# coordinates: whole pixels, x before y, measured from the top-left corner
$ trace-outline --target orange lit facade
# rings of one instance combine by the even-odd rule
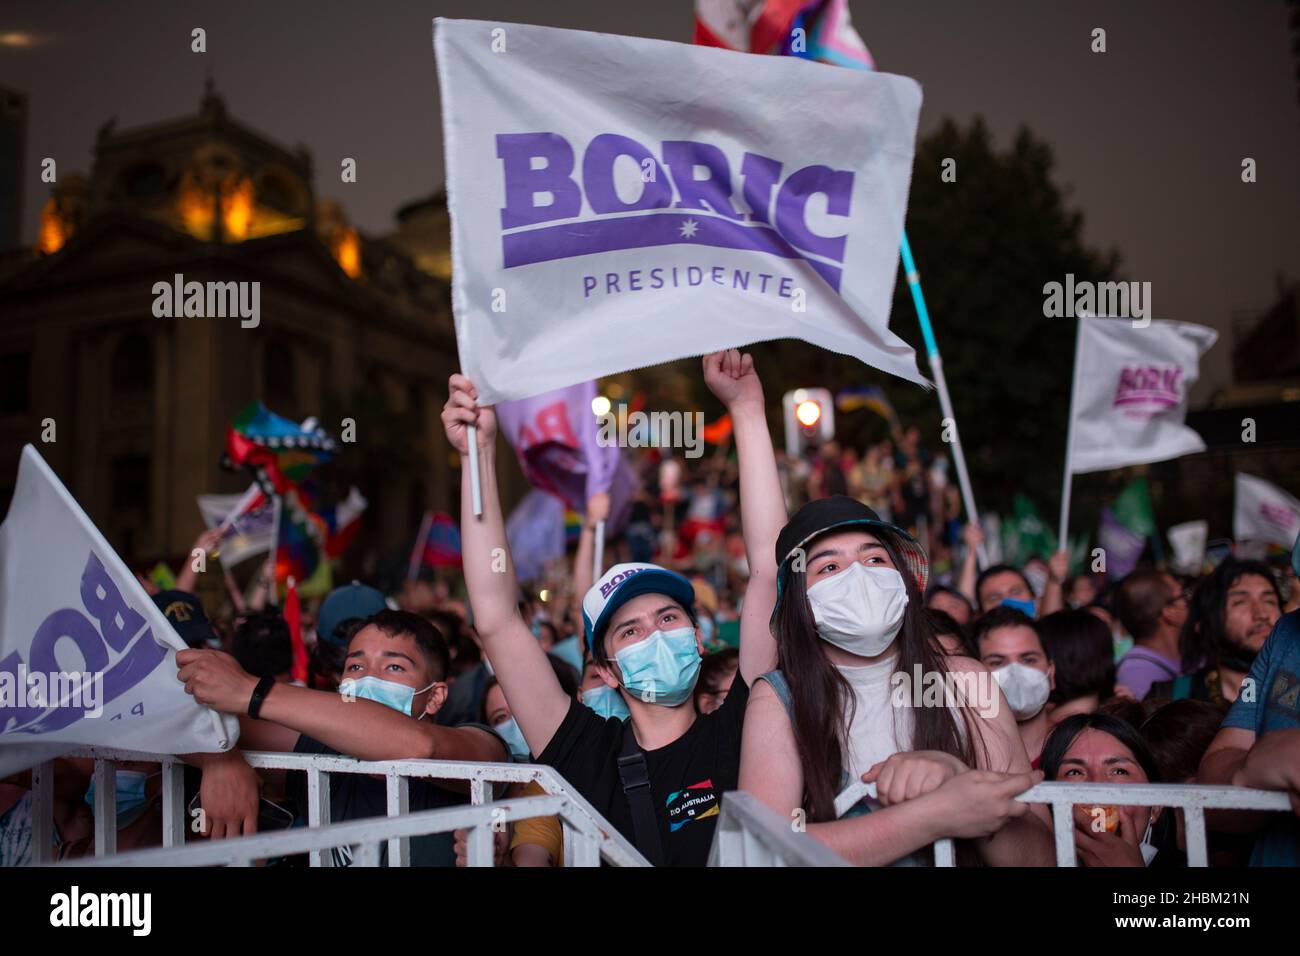
[[[195,495],[243,490],[248,479],[219,467],[226,424],[253,397],[296,421],[314,414],[337,435],[344,417],[355,418],[359,445],[330,466],[335,480],[360,487],[371,503],[342,574],[359,574],[389,546],[406,551],[424,510],[452,510],[458,485],[438,416],[448,377],[457,365],[448,281],[420,270],[396,244],[361,234],[339,204],[314,196],[311,156],[302,148],[288,149],[228,116],[223,102],[209,89],[198,114],[132,130],[102,126],[94,143],[94,165],[88,178],[61,169],[42,216],[37,242],[0,260],[0,367],[9,385],[0,392],[0,515],[8,505],[22,444],[34,441],[113,545],[135,567],[185,555],[201,526]],[[200,282],[259,282],[261,324],[245,330],[238,320],[154,317],[152,285],[177,275]],[[44,419],[57,422],[57,442],[40,444]]]

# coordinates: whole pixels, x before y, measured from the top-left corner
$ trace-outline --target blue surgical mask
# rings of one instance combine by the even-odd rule
[[[668,706],[677,706],[690,699],[698,676],[701,660],[698,650],[695,627],[689,626],[666,632],[656,631],[644,640],[624,648],[615,654],[615,660],[621,669],[624,687],[644,702]]]
[[[1001,605],[1011,607],[1021,611],[1031,618],[1036,618],[1036,609],[1035,602],[1031,600],[1022,600],[1011,598],[1004,598],[1000,603]]]
[[[630,717],[630,712],[618,689],[602,685],[581,691],[581,702],[595,712],[597,716],[606,719],[613,717],[623,721]]]
[[[512,717],[496,725],[492,728],[506,743],[512,757],[527,759],[530,754],[530,749],[516,720]]]
[[[367,699],[384,705],[409,716],[417,716],[412,713],[412,707],[414,696],[430,689],[434,683],[418,690],[402,684],[369,675],[359,678],[345,678],[339,685],[339,693],[345,697]]]
[[[118,770],[115,775],[115,783],[117,828],[120,829],[137,820],[150,802],[145,793],[146,783],[151,775],[142,772]],[[93,808],[95,803],[96,789],[93,775],[84,801]]]

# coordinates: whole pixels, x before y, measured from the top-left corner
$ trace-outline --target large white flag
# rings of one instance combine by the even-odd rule
[[[198,705],[176,678],[175,652],[187,647],[33,446],[24,446],[11,508],[0,530],[0,777],[79,745],[95,745],[155,753],[215,752],[228,749],[238,738],[238,721]]]
[[[280,502],[278,497],[267,499],[255,482],[245,493],[233,495],[197,495],[198,506],[205,523],[210,528],[221,528],[223,533],[220,545],[220,559],[225,567],[232,567],[249,557],[269,552],[275,545],[279,519]]]
[[[1146,326],[1135,326],[1130,319],[1080,317],[1071,413],[1071,440],[1067,458],[1070,473],[1076,474],[1160,461],[1206,450],[1202,438],[1184,424],[1190,387],[1198,378],[1200,357],[1215,343],[1218,334],[1213,329],[1184,322],[1150,320]]]
[[[486,404],[525,397],[617,372],[764,340],[796,337],[915,382],[923,382],[912,349],[888,329],[921,97],[920,87],[909,78],[662,41],[511,24],[437,19],[435,29],[452,231],[453,301],[461,366]]]
[[[1300,500],[1273,484],[1257,477],[1238,472],[1235,476],[1234,538],[1239,541],[1256,541],[1267,542],[1291,548],[1300,536]]]

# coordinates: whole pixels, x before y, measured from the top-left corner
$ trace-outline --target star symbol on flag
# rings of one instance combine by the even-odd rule
[[[694,219],[689,219],[681,224],[680,231],[681,238],[695,238],[698,228],[698,224]]]

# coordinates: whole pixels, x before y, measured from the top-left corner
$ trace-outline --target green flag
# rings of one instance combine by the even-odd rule
[[[1137,478],[1130,482],[1120,493],[1111,509],[1116,518],[1133,533],[1144,538],[1152,536],[1156,530],[1156,526],[1146,478]]]
[[[170,590],[176,587],[176,579],[173,573],[167,564],[159,561],[149,573],[149,579],[162,590]]]
[[[1048,526],[1040,519],[1032,502],[1025,495],[1017,494],[1013,500],[1013,514],[1002,521],[1003,535],[1003,555],[1006,562],[1015,565],[1021,565],[1034,554],[1047,558],[1056,551],[1056,536]]]

